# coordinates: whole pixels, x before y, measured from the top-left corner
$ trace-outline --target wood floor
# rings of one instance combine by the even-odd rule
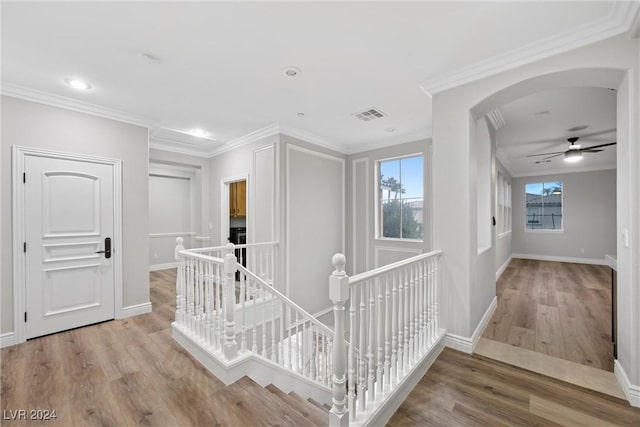
[[[286,394],[272,386],[263,389],[246,377],[230,386],[225,386],[171,340],[169,323],[173,320],[175,272],[166,270],[151,274],[152,313],[131,318],[108,322],[44,337],[1,350],[0,366],[2,425],[121,426],[255,426],[278,425],[303,426],[328,424],[327,412],[293,394]],[[640,425],[640,411],[630,408],[626,402],[575,387],[496,362],[481,359],[446,349],[391,421],[389,425],[529,425],[533,424],[552,425]],[[51,421],[11,420],[19,410],[38,410],[56,410],[57,419]]]
[[[640,409],[631,408],[626,402],[524,370],[491,360],[468,355],[449,349],[445,349],[398,410],[389,422],[389,426],[503,426],[507,425],[528,426],[553,426],[557,425],[574,426],[640,426]]]
[[[497,309],[482,337],[608,371],[613,372],[613,346],[611,342],[611,270],[605,266],[518,259],[513,260],[497,282]]]

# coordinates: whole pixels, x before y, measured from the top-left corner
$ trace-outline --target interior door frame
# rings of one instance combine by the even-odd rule
[[[226,236],[228,235],[230,226],[229,215],[229,185],[232,183],[242,181],[246,181],[246,190],[245,194],[246,208],[246,221],[248,225],[251,213],[250,198],[249,196],[250,192],[250,174],[246,173],[223,178],[220,182],[221,188],[221,229],[220,244],[223,246],[229,243]]]
[[[121,318],[123,309],[123,292],[122,269],[123,258],[122,247],[122,160],[95,156],[13,145],[12,150],[12,221],[13,243],[12,247],[13,265],[13,315],[15,344],[26,342],[26,326],[24,320],[24,314],[26,306],[26,257],[23,247],[26,238],[25,221],[25,190],[22,176],[25,172],[25,157],[29,156],[78,161],[109,165],[113,167],[114,175],[114,186],[113,199],[114,221],[113,263],[114,273],[114,310],[115,318]]]

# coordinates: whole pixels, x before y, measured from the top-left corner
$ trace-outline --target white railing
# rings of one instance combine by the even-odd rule
[[[347,325],[346,340],[335,340],[333,352],[333,404],[330,414],[330,425],[367,424],[375,412],[385,404],[395,389],[401,386],[408,374],[430,351],[440,333],[438,325],[438,273],[441,251],[434,251],[350,277],[343,272],[346,260],[343,254],[336,254],[332,260],[335,270],[330,278],[330,299],[334,302],[335,336],[342,336]],[[348,321],[345,313],[348,302]]]
[[[287,370],[327,387],[331,384],[332,365],[330,356],[333,348],[333,331],[309,314],[272,286],[271,282],[241,264],[235,257],[237,246],[229,244],[223,248],[209,248],[186,250],[181,246],[181,241],[177,238],[176,256],[179,261],[176,290],[176,324],[202,346],[225,361],[230,361],[247,352],[267,360]],[[253,245],[259,248],[274,248],[274,243]]]

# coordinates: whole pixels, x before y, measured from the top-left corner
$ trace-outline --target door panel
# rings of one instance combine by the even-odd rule
[[[25,155],[25,225],[27,249],[26,258],[26,308],[27,314],[26,337],[31,338],[114,318],[114,276],[113,261],[96,252],[104,249],[105,237],[114,238],[114,171],[112,165],[74,160]]]

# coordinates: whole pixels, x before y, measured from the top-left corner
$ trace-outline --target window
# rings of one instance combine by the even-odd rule
[[[525,193],[526,207],[525,230],[563,230],[563,217],[562,213],[563,199],[563,186],[562,182],[548,182],[544,183],[530,183],[526,184]]]
[[[497,192],[496,196],[497,204],[497,210],[496,214],[497,218],[497,231],[498,235],[502,235],[511,231],[512,214],[511,201],[511,182],[500,172],[498,172],[497,183]]]
[[[378,237],[383,238],[410,239],[421,240],[423,237],[423,155],[386,160],[378,162]]]

